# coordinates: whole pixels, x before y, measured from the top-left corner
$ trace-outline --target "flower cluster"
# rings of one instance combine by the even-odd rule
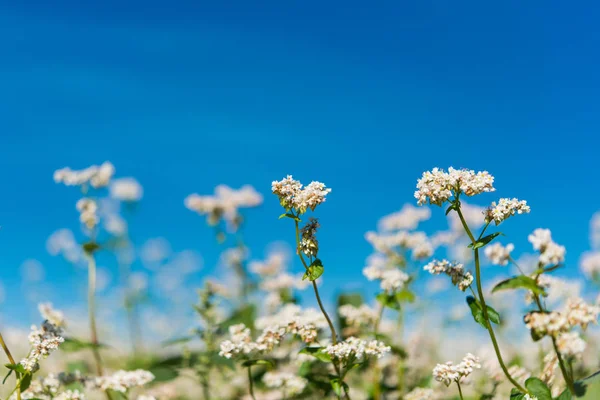
[[[503,221],[516,214],[530,213],[530,208],[525,200],[519,200],[515,198],[510,199],[508,198],[502,198],[497,202],[492,202],[491,206],[486,210],[485,217],[485,221],[488,222],[494,221],[497,226]]]
[[[479,362],[479,358],[469,353],[468,353],[458,365],[455,365],[450,361],[444,364],[437,364],[433,371],[433,376],[436,381],[443,382],[447,387],[453,382],[461,383],[467,377],[472,373],[475,368],[481,368]]]
[[[410,279],[409,275],[402,271],[396,268],[390,268],[381,263],[373,263],[367,266],[363,269],[363,273],[368,280],[380,280],[380,286],[382,290],[389,292],[393,292],[403,288]]]
[[[81,186],[89,184],[95,188],[107,187],[115,171],[114,167],[108,160],[99,166],[93,165],[82,170],[72,170],[67,167],[54,172],[54,181],[57,183],[63,183],[68,186]]]
[[[91,386],[104,391],[108,390],[112,390],[123,393],[127,392],[129,389],[142,386],[154,380],[154,376],[151,372],[140,369],[129,371],[120,370],[108,376],[97,377],[91,382]]]
[[[38,309],[43,319],[48,321],[51,324],[57,327],[62,328],[66,325],[65,320],[64,314],[62,311],[54,309],[52,303],[41,303],[38,305]]]
[[[429,272],[434,275],[438,275],[444,273],[451,277],[452,284],[458,287],[463,292],[473,283],[473,275],[469,271],[465,271],[463,265],[459,263],[452,263],[446,260],[438,261],[440,260],[434,260],[424,266],[424,270]]]
[[[556,340],[556,344],[559,351],[564,357],[568,358],[572,358],[579,357],[585,350],[586,346],[586,342],[583,340],[578,332],[570,332],[568,333],[564,333],[559,335]]]
[[[84,394],[77,390],[65,390],[67,391],[61,393],[55,397],[54,396],[54,400],[85,400],[85,397],[86,398]]]
[[[263,381],[267,387],[280,389],[287,395],[295,395],[301,393],[305,388],[308,382],[305,378],[300,377],[288,372],[274,372],[268,371],[263,377]]]
[[[345,362],[361,361],[370,356],[381,358],[387,353],[391,351],[391,348],[383,343],[376,340],[367,341],[354,337],[349,337],[343,341],[333,344],[327,346],[324,351],[332,357],[332,359],[336,359]]]
[[[128,202],[137,202],[142,198],[143,194],[143,189],[140,183],[136,179],[132,178],[121,178],[112,181],[109,188],[110,193],[111,197],[121,201]]]
[[[378,316],[377,312],[367,305],[363,304],[357,307],[353,305],[349,304],[345,304],[338,308],[339,315],[345,320],[347,324],[354,326],[371,325],[377,320]]]
[[[527,327],[536,335],[540,337],[547,335],[556,337],[560,334],[567,333],[572,327],[579,326],[584,329],[591,323],[595,323],[600,313],[600,307],[596,305],[591,305],[578,298],[569,298],[565,308],[562,312],[555,311],[551,312],[531,312],[527,314],[524,319]]]
[[[511,257],[510,254],[514,249],[514,245],[512,243],[505,246],[503,246],[499,243],[496,243],[485,246],[484,253],[491,263],[495,265],[500,265],[504,266],[507,265]]]
[[[431,216],[431,210],[427,208],[417,208],[410,204],[405,204],[400,211],[395,212],[381,218],[378,224],[380,230],[385,232],[401,230],[412,230],[416,228],[420,222],[428,220]]]
[[[231,188],[225,185],[220,185],[216,187],[214,195],[206,195],[192,194],[185,198],[184,203],[187,208],[201,215],[207,215],[208,224],[212,226],[217,225],[223,219],[228,223],[230,228],[234,230],[238,227],[240,220],[239,208],[246,208],[255,207],[262,204],[263,198],[252,186],[246,185],[237,190]]]
[[[528,237],[529,242],[532,243],[534,249],[540,252],[539,261],[541,265],[545,265],[558,264],[564,262],[566,251],[565,247],[555,243],[552,239],[550,230],[538,228],[531,234]]]
[[[326,201],[326,195],[330,193],[331,189],[326,187],[324,183],[314,181],[305,187],[298,181],[293,179],[292,175],[289,175],[280,181],[272,181],[272,192],[279,198],[281,206],[288,210],[296,210],[299,214],[303,214],[310,208],[313,212],[317,206]]]
[[[580,264],[581,269],[588,278],[593,279],[600,279],[600,251],[595,251],[593,252],[587,252],[581,257]]]
[[[32,347],[27,357],[21,360],[20,364],[28,371],[34,372],[39,369],[39,363],[42,358],[46,358],[50,353],[57,349],[60,344],[64,341],[62,329],[59,327],[54,325],[49,321],[44,321],[40,327],[32,326],[28,339]]]
[[[438,400],[438,395],[433,389],[417,387],[403,397],[404,400]]]
[[[94,228],[98,223],[98,206],[95,200],[88,198],[82,198],[76,203],[76,207],[80,214],[80,222],[86,226],[90,230]]]
[[[312,308],[303,309],[295,304],[286,304],[280,311],[267,317],[258,318],[254,325],[259,329],[263,329],[272,326],[280,326],[285,327],[286,331],[291,334],[300,336],[303,341],[307,343],[312,343],[317,339],[318,330],[327,327],[327,323],[322,313]]]
[[[420,205],[426,204],[427,202],[441,206],[445,202],[449,200],[453,194],[460,193],[471,196],[486,192],[491,192],[495,190],[493,186],[494,178],[486,171],[476,173],[472,170],[462,169],[458,170],[450,167],[446,173],[443,169],[435,168],[431,171],[424,172],[421,179],[417,181],[417,190],[414,195]]]
[[[431,242],[423,232],[411,232],[401,231],[389,234],[380,234],[370,231],[365,234],[365,239],[372,245],[374,249],[381,253],[388,254],[395,248],[408,249],[412,251],[412,257],[415,259],[423,259],[431,256],[434,250]]]

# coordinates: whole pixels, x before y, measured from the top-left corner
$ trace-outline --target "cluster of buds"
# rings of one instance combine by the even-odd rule
[[[447,386],[454,382],[460,383],[472,373],[475,368],[481,368],[479,362],[479,358],[469,353],[468,353],[458,365],[455,365],[450,361],[444,364],[437,364],[433,371],[433,376],[437,381],[442,382]]]
[[[465,271],[463,264],[457,263],[452,263],[446,260],[438,261],[440,260],[434,260],[424,266],[424,270],[429,272],[434,275],[438,275],[443,273],[451,277],[452,284],[458,287],[463,292],[473,283],[473,275],[469,271]]]
[[[324,183],[314,181],[305,187],[298,181],[293,179],[292,175],[289,175],[280,181],[272,181],[272,191],[279,199],[281,205],[288,211],[294,210],[299,214],[303,214],[309,209],[314,211],[316,207],[326,201],[326,195],[330,193],[331,189],[326,187]]]
[[[38,370],[41,359],[49,356],[53,351],[57,349],[60,344],[64,342],[63,333],[62,329],[48,321],[44,321],[40,327],[32,326],[28,339],[32,347],[27,357],[21,360],[20,364],[28,371],[34,372]]]
[[[138,369],[139,370],[129,371],[120,370],[111,375],[98,377],[88,382],[88,386],[104,391],[109,390],[125,393],[131,388],[143,386],[155,379],[154,375],[149,371]]]
[[[300,243],[299,244],[298,252],[302,253],[309,257],[316,257],[318,253],[319,249],[319,244],[316,235],[317,231],[320,226],[317,219],[313,218],[310,218],[308,223],[301,229]]]
[[[354,337],[350,337],[345,340],[334,344],[329,345],[325,348],[325,352],[330,355],[332,359],[336,359],[345,363],[352,362],[359,362],[371,356],[378,358],[382,357],[387,353],[391,351],[390,347],[379,341],[375,340],[367,341]]]
[[[529,242],[532,243],[534,249],[540,253],[539,262],[542,265],[546,265],[559,264],[564,262],[566,251],[565,247],[555,243],[552,239],[550,230],[538,228],[531,234],[528,237]]]
[[[502,198],[497,202],[492,202],[490,207],[485,211],[485,219],[486,223],[494,221],[497,226],[503,221],[516,214],[530,213],[530,208],[525,200],[519,200],[515,198],[510,199],[508,198]]]
[[[463,169],[459,170],[450,167],[446,173],[443,169],[435,168],[431,171],[424,172],[421,179],[417,181],[417,190],[414,195],[417,200],[419,205],[423,205],[427,203],[432,204],[441,205],[449,200],[454,194],[463,193],[468,196],[471,196],[486,192],[491,192],[496,189],[493,187],[494,177],[486,171],[476,173],[472,170]]]
[[[108,186],[113,175],[114,175],[115,169],[111,163],[107,161],[99,166],[93,165],[82,170],[72,170],[67,167],[54,172],[54,181],[57,183],[62,183],[68,186],[81,186],[90,185],[95,188],[99,188]]]

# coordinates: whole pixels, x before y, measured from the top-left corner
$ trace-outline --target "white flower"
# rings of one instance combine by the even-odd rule
[[[378,317],[378,313],[366,304],[361,304],[360,306],[356,307],[350,304],[346,304],[339,307],[338,311],[340,316],[344,318],[347,324],[355,326],[368,325],[372,324],[376,321]]]
[[[143,189],[139,182],[133,178],[120,178],[112,181],[109,188],[111,197],[121,201],[132,202],[137,202],[142,198],[143,194]]]
[[[565,357],[570,358],[574,357],[578,357],[584,353],[586,346],[586,342],[581,338],[578,332],[570,332],[568,333],[564,333],[559,335],[556,340],[556,344],[560,353]]]
[[[560,333],[567,332],[570,327],[568,319],[563,314],[554,311],[554,312],[545,313],[541,312],[531,312],[525,315],[524,320],[528,328],[538,336],[550,335],[555,336]]]
[[[479,362],[479,358],[469,353],[468,353],[458,365],[455,365],[450,361],[443,364],[437,364],[433,371],[433,377],[438,381],[444,383],[447,387],[453,382],[461,382],[472,373],[475,368],[481,368]]]
[[[272,388],[281,388],[286,395],[295,395],[302,392],[306,386],[308,382],[305,378],[300,377],[288,372],[269,371],[265,373],[263,377],[263,381],[267,387]]]
[[[386,353],[390,352],[391,348],[383,343],[376,340],[367,341],[354,337],[350,337],[345,340],[337,343],[329,345],[325,348],[325,352],[333,358],[344,362],[351,361],[360,361],[370,356],[374,356],[380,359]]]
[[[580,268],[588,278],[592,279],[596,278],[600,278],[600,251],[596,251],[592,252],[588,252],[583,254],[580,260]]]
[[[63,312],[54,309],[52,303],[41,303],[38,305],[38,309],[42,317],[53,325],[60,328],[65,326],[65,320]]]
[[[137,397],[137,400],[158,400],[153,396],[145,395],[141,395]]]
[[[600,312],[600,307],[593,304],[588,304],[580,298],[569,298],[567,301],[565,314],[569,324],[572,326],[580,325],[584,330],[590,323],[596,323]]]
[[[528,236],[528,240],[532,243],[534,249],[540,252],[539,260],[542,265],[557,264],[564,262],[566,251],[565,247],[555,243],[552,239],[550,230],[538,228],[533,233]]]
[[[406,400],[436,400],[438,397],[436,393],[433,389],[427,388],[423,388],[417,387],[410,392],[405,395],[403,399]]]
[[[429,272],[434,275],[438,275],[444,273],[451,277],[452,284],[458,287],[463,292],[473,283],[473,277],[471,273],[464,270],[464,266],[459,263],[451,263],[446,260],[438,261],[440,260],[434,260],[424,266],[424,270]]]
[[[431,171],[424,172],[421,179],[417,181],[417,190],[414,195],[420,205],[426,204],[427,202],[441,206],[444,202],[448,201],[453,194],[453,191],[459,191],[468,196],[472,196],[478,194],[486,192],[491,192],[495,190],[493,186],[494,178],[486,171],[474,173],[475,171],[466,169],[458,170],[450,167],[447,172],[439,168],[435,168]]]
[[[95,378],[93,384],[95,387],[104,391],[108,390],[112,390],[124,393],[130,388],[142,386],[154,380],[154,375],[149,371],[138,369],[139,370],[129,371],[120,370],[111,375],[99,377]]]
[[[485,218],[486,222],[494,221],[497,225],[506,219],[516,214],[530,213],[530,208],[525,200],[519,200],[515,198],[510,199],[508,198],[502,198],[497,202],[492,202],[491,206],[487,209]]]
[[[28,339],[32,347],[27,357],[20,362],[27,371],[34,372],[38,370],[41,359],[49,356],[53,351],[57,349],[60,344],[64,342],[64,338],[62,336],[62,329],[48,321],[44,321],[40,327],[32,326]]]
[[[54,400],[85,400],[85,395],[77,390],[66,390],[65,392],[61,393],[55,397],[54,396]]]
[[[328,325],[322,313],[312,308],[303,309],[297,305],[293,304],[286,304],[280,311],[272,315],[258,318],[255,323],[256,329],[263,329],[269,326],[277,325],[281,326],[285,326],[288,332],[295,335],[299,335],[302,340],[307,343],[313,342],[317,337],[318,330],[326,328]]]
[[[113,165],[108,161],[99,166],[94,165],[82,170],[72,170],[68,167],[55,171],[54,176],[55,183],[63,183],[68,186],[77,186],[90,184],[93,188],[99,188],[108,186],[110,180],[114,174],[115,170]]]
[[[272,181],[272,192],[278,196],[281,205],[287,210],[295,210],[302,215],[309,209],[313,210],[319,205],[325,202],[327,194],[331,192],[331,188],[326,188],[325,184],[320,182],[314,181],[305,187],[298,181],[293,179],[294,178],[290,175],[280,181]]]
[[[499,243],[495,243],[489,245],[485,247],[484,252],[487,258],[490,259],[491,263],[495,265],[500,265],[504,266],[507,265],[510,259],[510,254],[514,249],[514,245],[511,243],[504,247]]]
[[[99,219],[97,214],[98,208],[96,201],[92,199],[88,198],[81,198],[76,204],[77,209],[80,213],[80,222],[84,224],[88,229],[93,229],[97,224]]]
[[[409,230],[415,229],[421,221],[425,221],[429,219],[431,215],[431,210],[427,208],[419,208],[415,207],[410,204],[405,204],[401,210],[388,215],[381,218],[378,224],[382,231]]]

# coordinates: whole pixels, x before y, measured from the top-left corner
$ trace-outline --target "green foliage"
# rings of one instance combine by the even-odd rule
[[[303,280],[309,279],[310,281],[314,281],[320,277],[324,272],[324,268],[322,263],[320,259],[315,259],[308,268],[308,269],[303,276],[302,279]]]
[[[525,386],[527,390],[539,400],[552,400],[551,392],[547,385],[541,380],[538,378],[532,377],[525,380]]]
[[[543,288],[540,287],[533,278],[524,275],[520,275],[501,281],[493,288],[492,293],[503,290],[512,289],[525,289],[529,290],[538,295],[547,296],[547,295]]]
[[[467,296],[466,300],[475,321],[482,326],[487,329],[487,325],[483,313],[483,309],[481,303],[472,296]],[[487,313],[490,321],[496,324],[500,324],[500,318],[499,314],[496,310],[491,307],[486,305]]]
[[[83,341],[75,338],[65,338],[64,342],[60,345],[59,349],[65,352],[77,352],[82,350],[107,347],[104,345],[99,343],[95,343]]]
[[[501,232],[496,232],[494,233],[486,236],[480,239],[479,239],[474,243],[469,244],[467,248],[477,249],[483,247],[493,240],[493,239],[502,234]]]
[[[306,347],[301,350],[300,350],[299,354],[307,354],[312,356],[324,362],[332,362],[331,356],[327,353],[326,353],[322,347]]]

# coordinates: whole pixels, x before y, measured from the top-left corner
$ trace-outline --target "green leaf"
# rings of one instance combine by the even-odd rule
[[[297,221],[300,221],[300,218],[290,213],[284,213],[279,216],[279,219],[285,218],[285,217],[293,219]]]
[[[265,365],[269,368],[273,368],[275,366],[273,362],[269,360],[259,359],[255,359],[257,360],[248,360],[243,362],[242,365],[244,367],[250,367],[256,365]]]
[[[188,343],[189,342],[196,338],[195,336],[186,336],[188,337],[183,337],[171,339],[166,341],[162,342],[162,346],[168,346],[178,344]]]
[[[106,347],[102,344],[96,344],[89,342],[82,341],[78,339],[72,338],[65,338],[64,342],[60,345],[59,349],[65,352],[75,352],[87,349],[99,348]]]
[[[324,272],[324,268],[320,259],[315,259],[311,264],[308,269],[305,273],[302,279],[302,280],[309,279],[310,281],[314,281],[320,277],[323,273]]]
[[[474,243],[469,244],[468,247],[473,249],[477,249],[482,247],[486,245],[493,240],[493,239],[502,234],[501,232],[496,232],[494,233],[486,236],[480,239],[479,239]]]
[[[546,296],[546,293],[543,288],[539,287],[535,280],[528,276],[520,275],[501,281],[492,289],[492,293],[503,290],[510,289],[526,289],[531,291],[535,294],[539,295]]]
[[[530,393],[535,396],[539,400],[552,400],[551,392],[547,385],[543,381],[538,378],[533,377],[529,378],[525,381],[525,386]]]
[[[322,347],[305,347],[298,353],[301,354],[307,354],[312,356],[318,359],[323,362],[332,362],[331,356],[327,353],[326,353]]]
[[[485,328],[487,329],[487,325],[484,318],[482,306],[478,300],[471,296],[467,296],[466,300],[475,321]],[[490,321],[496,324],[500,324],[500,315],[496,310],[491,307],[486,305],[487,313],[488,317]]]
[[[342,390],[344,389],[348,390],[348,385],[337,377],[335,377],[330,379],[330,383],[332,388],[334,392],[338,397],[342,395]]]
[[[511,390],[510,399],[511,400],[522,400],[525,398],[525,394],[519,391],[518,389],[514,388]]]
[[[386,293],[387,292],[381,292],[383,293],[379,293],[376,297],[377,301],[383,305],[385,307],[392,308],[390,309],[400,310],[401,306],[398,300],[395,295],[391,295]]]
[[[452,210],[456,210],[457,209],[457,205],[456,203],[452,203],[447,209],[445,213],[446,217]]]
[[[4,366],[12,371],[20,372],[18,373],[24,374],[27,372],[22,364],[18,363],[16,364],[4,364],[6,365]]]
[[[557,398],[556,396],[556,400],[572,400],[572,395],[569,389],[567,387]]]
[[[22,392],[28,389],[31,384],[32,378],[33,375],[31,373],[27,373],[23,375],[20,381],[19,387],[21,392]]]
[[[414,302],[416,297],[414,293],[408,289],[404,288],[404,289],[400,291],[395,294],[395,297],[398,302],[405,302],[412,303]]]

